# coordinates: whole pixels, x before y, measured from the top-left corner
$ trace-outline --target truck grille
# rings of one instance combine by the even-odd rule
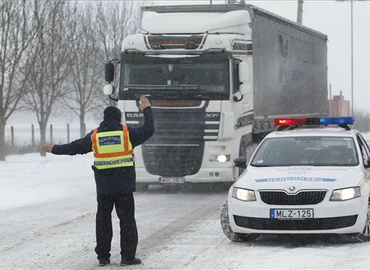
[[[143,148],[144,160],[146,168],[150,174],[153,174],[168,177],[177,177],[196,174],[200,168],[203,155],[204,144],[203,143],[196,146],[158,146],[144,145]]]
[[[178,177],[195,174],[200,170],[204,149],[204,142],[209,137],[208,130],[214,130],[213,136],[213,140],[217,139],[219,124],[219,118],[209,120],[205,121],[206,115],[204,107],[197,109],[153,109],[155,120],[155,135],[142,146],[144,163],[147,171],[151,174],[167,177]]]
[[[291,195],[286,193],[283,191],[260,191],[260,196],[262,201],[267,204],[272,205],[310,205],[317,204],[323,201],[327,191],[302,191],[296,194]]]

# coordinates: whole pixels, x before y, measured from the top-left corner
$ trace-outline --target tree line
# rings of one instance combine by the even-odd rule
[[[5,160],[5,127],[8,120],[14,112],[22,110],[35,114],[40,132],[40,144],[46,143],[46,129],[50,116],[58,110],[62,111],[66,109],[73,112],[79,119],[81,137],[86,134],[84,122],[87,113],[101,112],[102,108],[110,103],[102,93],[102,87],[104,83],[104,64],[120,55],[122,40],[126,36],[137,32],[139,28],[140,8],[146,1],[77,1],[60,0],[56,1],[34,0],[0,0],[0,160]]]
[[[104,64],[120,55],[122,41],[125,36],[138,32],[140,20],[140,6],[149,3],[145,0],[129,1],[79,1],[59,0],[55,1],[35,0],[0,0],[0,161],[5,160],[5,126],[11,115],[16,111],[25,110],[35,114],[39,128],[41,145],[46,142],[46,130],[50,116],[58,111],[62,114],[65,109],[73,112],[79,119],[81,137],[86,134],[85,125],[85,118],[88,113],[100,112],[110,102],[102,93],[101,89],[104,84]],[[363,132],[370,132],[370,113],[363,111],[355,111],[355,127]]]
[[[360,131],[361,132],[370,132],[370,114],[368,111],[364,110],[355,110],[353,116],[355,120],[354,127],[356,129]]]

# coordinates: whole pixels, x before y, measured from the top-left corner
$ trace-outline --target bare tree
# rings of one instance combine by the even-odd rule
[[[33,5],[33,18],[35,25],[33,30],[36,36],[34,44],[30,49],[30,62],[27,68],[27,80],[29,91],[24,99],[27,108],[35,112],[39,126],[40,132],[40,144],[46,143],[46,130],[48,121],[56,102],[66,93],[65,81],[69,72],[67,54],[67,44],[70,40],[67,35],[68,19],[69,20],[66,1],[50,1],[34,0]],[[40,155],[45,156],[44,151]]]
[[[140,6],[144,4],[147,1],[124,1],[122,2],[110,2],[108,6],[106,3],[101,2],[96,5],[96,28],[98,41],[102,51],[102,61],[106,62],[114,58],[118,58],[120,54],[123,39],[128,35],[138,32],[140,23]]]
[[[361,132],[370,132],[370,114],[368,111],[364,110],[356,110],[354,113],[354,120],[355,118],[354,128],[360,131]]]
[[[100,52],[97,41],[97,37],[94,23],[95,19],[94,8],[90,3],[75,3],[70,10],[71,17],[69,29],[71,32],[69,36],[73,39],[69,43],[69,60],[71,73],[69,79],[71,86],[71,92],[62,99],[62,104],[67,108],[73,111],[74,114],[78,116],[80,125],[80,137],[86,136],[85,123],[86,113],[100,109],[107,101],[102,92],[103,78],[103,63],[101,63],[99,56]]]
[[[19,107],[19,102],[26,92],[24,77],[21,72],[27,60],[25,56],[27,47],[31,43],[32,36],[29,30],[29,23],[28,4],[26,0],[18,1],[0,0],[0,161],[4,161],[6,156],[5,149],[5,126],[8,119]]]
[[[105,63],[113,59],[119,59],[123,40],[126,36],[138,32],[140,24],[140,7],[149,1],[144,0],[139,1],[134,1],[112,2],[107,3],[100,2],[96,4],[95,8],[94,17],[96,20],[94,23],[96,35],[96,40],[99,51],[99,59],[100,65],[103,69]],[[102,105],[100,110],[95,111],[95,117],[101,118]],[[104,96],[105,103],[102,104],[104,105],[108,104],[108,99]],[[100,84],[101,89],[98,91],[101,91],[103,84]],[[109,104],[113,105],[111,100]],[[116,81],[114,85],[118,85]],[[103,79],[103,73],[101,78]],[[118,68],[116,71],[119,72]]]
[[[84,121],[88,112],[92,112],[97,118],[101,119],[102,108],[109,104],[109,100],[103,95],[102,90],[104,82],[104,64],[110,59],[119,57],[123,39],[126,35],[134,33],[138,31],[140,13],[139,8],[143,1],[125,1],[121,2],[74,3],[70,7],[71,20],[69,21],[70,37],[72,38],[69,43],[69,57],[71,73],[69,79],[71,91],[62,100],[63,106],[71,110],[79,117],[80,127],[80,135],[85,137],[86,133]]]

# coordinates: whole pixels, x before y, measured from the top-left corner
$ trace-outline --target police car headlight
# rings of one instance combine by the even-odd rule
[[[252,190],[245,189],[234,187],[233,190],[232,197],[238,199],[238,200],[247,201],[256,201],[255,192]]]
[[[333,191],[330,200],[333,201],[343,201],[353,199],[361,196],[361,194],[360,187],[353,187],[349,188],[339,189]]]
[[[222,154],[218,155],[211,155],[209,159],[210,162],[221,162],[221,163],[225,162],[230,161],[230,155],[227,155]]]

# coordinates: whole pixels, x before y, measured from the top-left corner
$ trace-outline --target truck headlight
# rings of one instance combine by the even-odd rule
[[[211,155],[209,159],[210,162],[221,162],[221,163],[225,162],[230,161],[230,155],[218,154],[220,155]]]
[[[333,191],[331,196],[330,201],[343,201],[353,199],[361,196],[361,192],[360,187],[353,187],[349,188],[339,189]]]
[[[235,187],[233,188],[232,197],[237,199],[239,200],[246,201],[256,201],[255,192],[252,190],[244,189]]]

